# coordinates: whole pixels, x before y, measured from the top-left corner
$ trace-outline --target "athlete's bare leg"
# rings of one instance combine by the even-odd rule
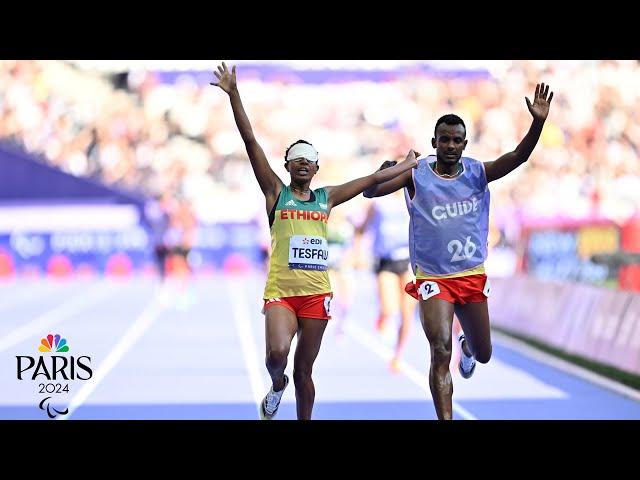
[[[266,366],[271,377],[274,391],[281,391],[284,387],[284,372],[286,367],[292,339],[298,328],[298,321],[294,313],[287,308],[279,305],[275,305],[267,309],[265,314]]]
[[[376,278],[378,290],[378,294],[380,305],[379,317],[377,321],[376,327],[378,331],[383,331],[389,319],[398,309],[399,300],[397,290],[397,275],[388,271],[382,271],[377,274]]]
[[[323,335],[327,325],[327,320],[307,318],[298,318],[299,326],[297,344],[294,359],[294,370],[293,375],[295,386],[297,416],[299,420],[307,420],[311,419],[315,396],[315,389],[312,377],[312,373],[313,365],[318,355],[322,340]]]
[[[429,374],[429,383],[438,419],[443,420],[452,420],[452,398],[453,390],[452,379],[449,367],[452,351],[452,325],[454,309],[454,305],[447,301],[432,297],[427,300],[420,300],[421,322],[429,343],[431,355],[431,362]]]
[[[470,303],[463,305],[455,305],[455,313],[459,320],[465,334],[466,342],[463,343],[463,348],[467,355],[473,354],[476,360],[481,363],[488,363],[492,354],[492,348],[490,330],[490,324],[487,301],[482,302]]]

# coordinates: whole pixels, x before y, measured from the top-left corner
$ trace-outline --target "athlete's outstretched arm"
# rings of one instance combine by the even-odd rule
[[[512,171],[523,163],[527,161],[534,148],[537,143],[542,131],[544,123],[548,115],[551,101],[553,97],[553,92],[549,93],[549,86],[543,83],[536,85],[533,105],[526,96],[525,98],[528,108],[533,117],[533,121],[529,131],[514,151],[505,154],[494,161],[484,163],[488,183],[501,178]]]
[[[217,86],[227,93],[229,97],[235,121],[246,148],[254,173],[262,191],[267,198],[268,204],[270,199],[274,202],[283,185],[283,183],[270,166],[263,150],[256,140],[249,120],[244,109],[237,86],[235,70],[235,65],[230,73],[224,61],[214,73],[219,82],[212,82],[209,84]]]
[[[400,189],[411,185],[411,170],[407,170],[407,171],[384,183],[380,184],[376,184],[364,190],[363,195],[367,198],[373,198],[387,195]],[[398,162],[392,161],[385,161],[381,166],[379,170],[383,170],[393,166]],[[415,156],[421,156],[417,151]]]
[[[356,179],[341,185],[337,186],[326,187],[328,195],[329,204],[331,208],[345,202],[361,193],[366,189],[374,185],[381,184],[397,177],[409,171],[413,168],[417,167],[416,152],[410,150],[405,160],[389,168],[377,171],[370,175]]]

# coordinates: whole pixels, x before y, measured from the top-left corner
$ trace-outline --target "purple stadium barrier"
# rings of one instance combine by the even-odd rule
[[[492,280],[492,294],[489,305],[492,323],[515,333],[527,336],[568,352],[640,375],[640,293],[621,291],[581,284],[548,282],[524,276]]]

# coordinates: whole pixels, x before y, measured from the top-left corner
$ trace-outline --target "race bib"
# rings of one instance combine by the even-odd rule
[[[323,237],[304,235],[295,235],[290,237],[289,244],[289,269],[315,270],[324,271],[328,269],[328,241]]]
[[[483,294],[488,298],[490,295],[491,286],[490,285],[489,279],[487,277],[486,282],[483,290]]]
[[[425,281],[419,286],[418,292],[421,296],[424,301],[440,293],[439,287],[437,283],[432,281]]]
[[[330,315],[330,308],[331,296],[328,296],[324,298],[324,306],[326,315]]]

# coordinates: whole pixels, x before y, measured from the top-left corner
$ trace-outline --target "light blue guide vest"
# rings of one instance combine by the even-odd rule
[[[415,187],[415,196],[411,200],[405,188],[405,198],[410,216],[409,235],[410,258],[414,274],[418,265],[424,274],[445,275],[461,272],[478,266],[484,262],[487,256],[490,196],[484,166],[480,161],[467,157],[462,157],[463,172],[456,178],[451,179],[439,177],[432,169],[430,164],[436,161],[436,155],[431,155],[420,161],[417,169],[411,170]]]

